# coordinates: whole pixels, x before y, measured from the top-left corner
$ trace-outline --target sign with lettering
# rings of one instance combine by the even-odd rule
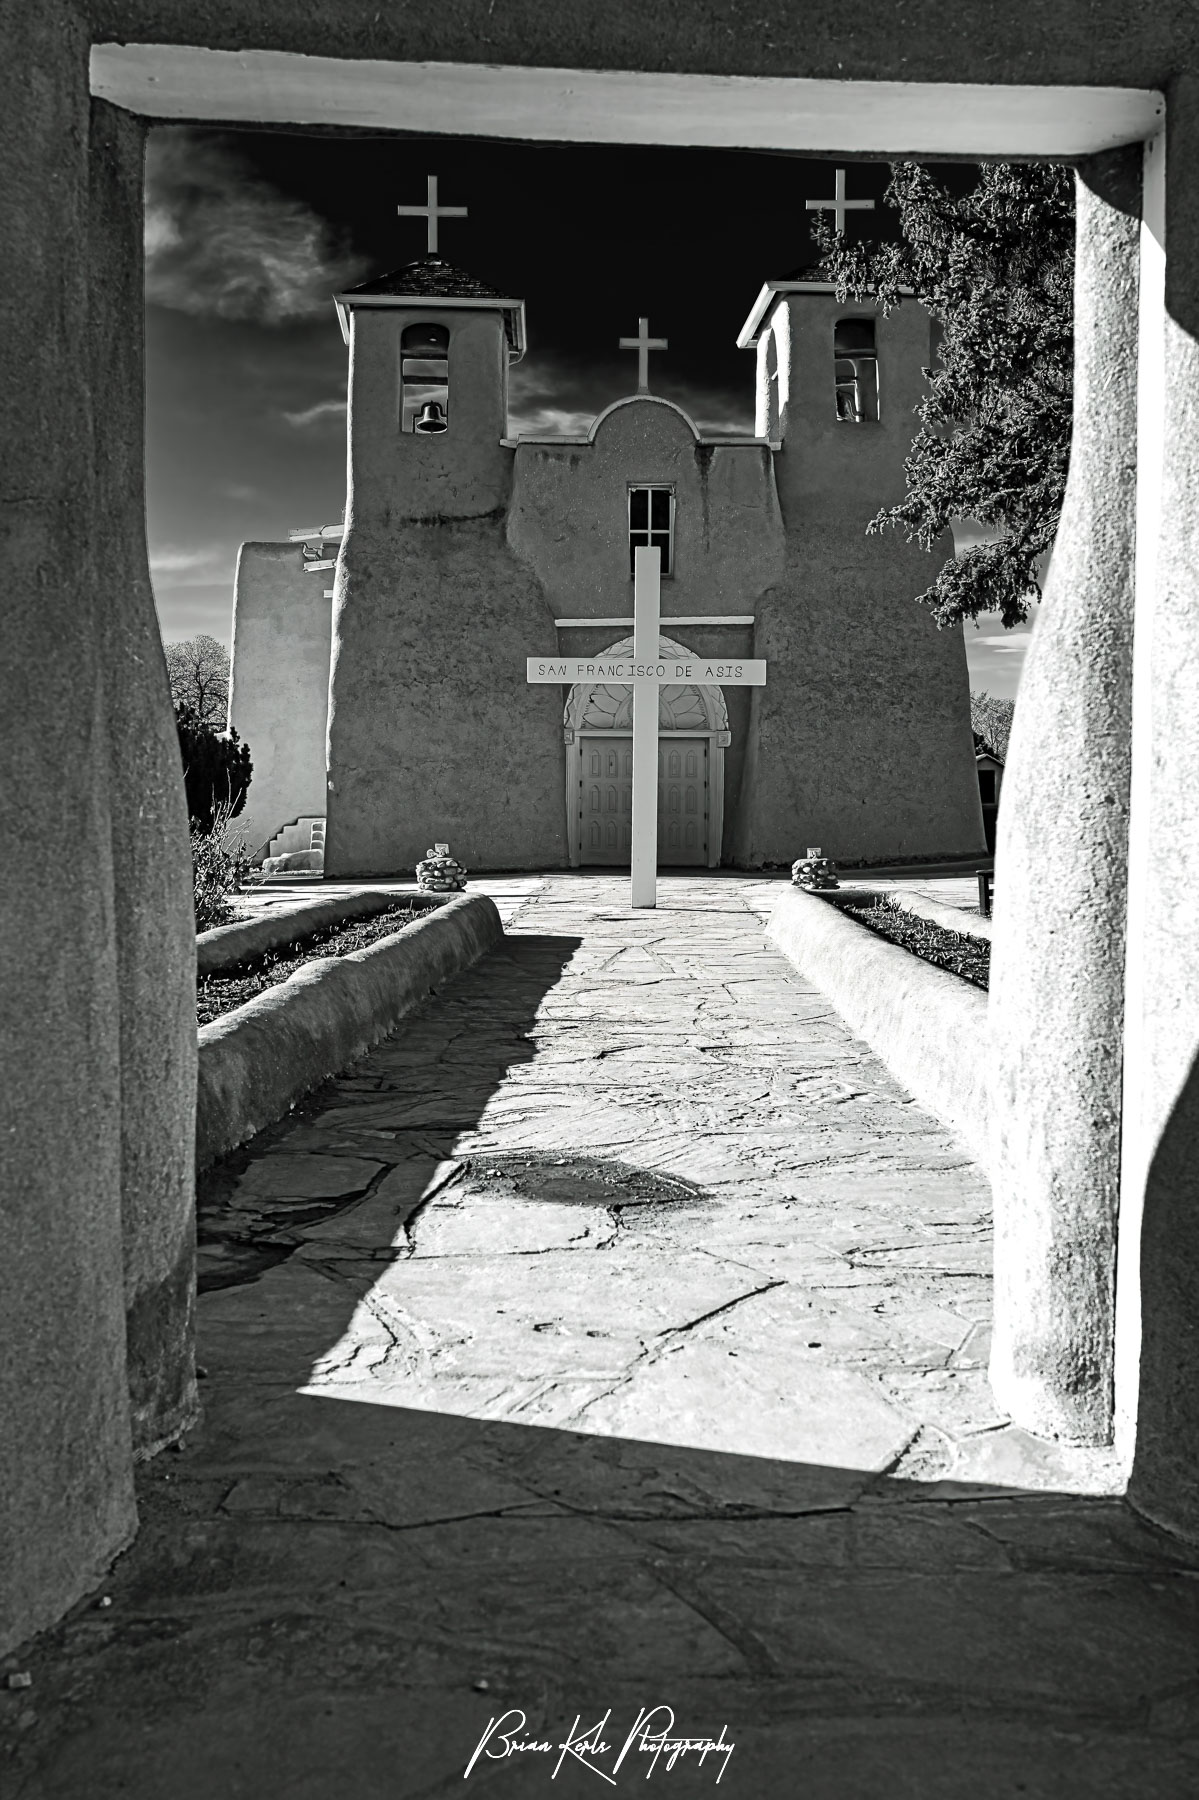
[[[532,683],[577,683],[589,681],[625,684],[647,679],[660,684],[708,684],[750,686],[765,686],[766,664],[765,659],[746,659],[670,658],[652,663],[640,663],[627,658],[616,659],[599,656],[587,658],[527,658],[527,682]]]

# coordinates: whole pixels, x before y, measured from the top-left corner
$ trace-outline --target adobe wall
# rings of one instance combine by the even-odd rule
[[[768,660],[767,686],[753,693],[751,735],[739,810],[736,862],[746,868],[788,863],[813,844],[840,862],[986,854],[968,714],[969,683],[961,629],[940,632],[911,598],[931,579],[928,557],[877,537],[848,540],[834,526],[789,537],[786,576],[760,601],[753,653]]]
[[[71,15],[46,9],[9,22],[0,133],[6,175],[0,202],[21,224],[16,241],[45,235],[48,250],[22,270],[24,309],[0,339],[0,378],[22,435],[3,444],[6,546],[5,653],[0,660],[0,727],[5,739],[4,826],[7,865],[15,871],[6,943],[0,1125],[4,1147],[3,1252],[0,1256],[0,1429],[3,1433],[0,1529],[6,1572],[0,1587],[0,1646],[6,1647],[60,1615],[135,1531],[128,1390],[125,1376],[121,1198],[121,1039],[106,694],[108,585],[102,573],[92,455],[93,371],[80,378],[79,353],[91,330],[88,287],[89,155],[85,33]],[[58,73],[56,80],[9,80],[17,66]],[[121,420],[130,443],[139,441],[140,424],[125,413]]]
[[[549,621],[526,654],[554,651],[585,657],[627,636],[629,627],[553,630],[553,617],[631,617],[634,588],[629,570],[627,488],[633,482],[670,484],[676,493],[674,574],[662,580],[663,633],[700,655],[750,656],[753,627],[671,627],[670,615],[755,614],[763,590],[778,579],[783,565],[783,536],[769,449],[745,445],[702,445],[678,408],[649,396],[621,402],[598,422],[593,443],[585,445],[520,444],[517,449],[508,542],[535,572],[549,600]],[[750,713],[749,689],[724,689],[732,741],[725,754],[725,860],[730,860]],[[558,689],[558,736],[568,689]]]
[[[914,603],[953,546],[945,541],[932,556],[906,543],[900,530],[866,535],[869,519],[904,495],[903,463],[915,430],[914,409],[924,392],[921,370],[929,359],[928,316],[911,301],[876,322],[880,390],[879,421],[857,424],[836,420],[832,345],[834,320],[844,316],[874,316],[873,309],[811,292],[780,296],[769,317],[778,347],[780,450],[774,472],[786,533],[786,572],[761,601],[753,654],[768,659],[768,685],[754,695],[750,753],[744,779],[735,860],[748,867],[789,862],[811,843],[840,861],[985,853],[969,708],[969,683],[962,629],[938,630],[928,611]]]
[[[1199,749],[1199,188],[1199,82],[1193,72],[1172,88],[1167,154],[1165,459],[1156,600],[1151,618],[1136,621],[1149,647],[1148,812],[1143,843],[1144,936],[1127,1032],[1137,1057],[1128,1132],[1146,1140],[1149,1161],[1140,1245],[1128,1247],[1140,1277],[1139,1410],[1130,1494],[1147,1511],[1175,1529],[1199,1537],[1199,934],[1195,929],[1195,892],[1199,882],[1199,816],[1194,775]]]
[[[121,1204],[126,1312],[125,1355],[134,1454],[148,1455],[179,1435],[199,1412],[193,1360],[195,1288],[194,1160],[191,1153],[196,1079],[194,912],[191,897],[191,857],[178,741],[148,568],[140,482],[144,459],[142,212],[144,128],[127,115],[98,101],[92,108],[91,208],[92,324],[95,423],[102,446],[115,420],[124,425],[120,455],[98,446],[94,459],[97,506],[96,593],[102,648],[120,1029]]]
[[[723,0],[691,0],[662,12],[635,0],[612,0],[601,9],[564,8],[558,0],[456,0],[419,0],[390,12],[374,0],[339,0],[335,14],[320,0],[196,0],[182,14],[174,0],[88,0],[79,10],[92,21],[96,40],[200,44],[236,51],[251,46],[351,58],[484,62],[557,68],[681,70],[731,75],[799,76],[843,81],[866,80],[1163,86],[1172,72],[1199,64],[1199,20],[1192,0],[1160,0],[1132,11],[1125,0],[989,0],[963,8],[959,0],[926,0],[897,19],[894,0],[859,0],[848,32],[843,0],[761,0],[750,25]]]
[[[1077,1441],[1107,1442],[1112,1430],[1116,1223],[1119,1183],[1124,953],[1128,845],[1136,473],[1138,292],[1141,155],[1137,147],[1084,163],[1077,184],[1074,427],[1067,491],[1048,581],[1021,680],[999,812],[990,1004],[995,1092],[990,1163],[995,1207],[995,1316],[991,1376],[997,1397],[1018,1423],[1035,1432]]]
[[[300,544],[250,543],[241,545],[236,574],[229,720],[250,749],[253,771],[245,809],[234,823],[253,852],[287,823],[303,815],[323,816],[326,809],[326,736],[331,646],[331,601],[323,596],[333,584],[333,572],[305,573]]]
[[[143,530],[140,217],[142,132],[133,120],[87,98],[86,38],[73,14],[7,14],[0,124],[4,224],[22,244],[20,301],[0,342],[0,378],[19,429],[4,440],[0,488],[9,571],[0,690],[5,769],[3,826],[11,885],[6,919],[5,1028],[0,1061],[0,1140],[4,1145],[0,1307],[0,1554],[0,1650],[56,1619],[99,1575],[136,1530],[131,1460],[174,1434],[194,1413],[190,1318],[194,1299],[191,1164],[196,1049],[190,868],[178,751],[146,560]]]
[[[559,691],[525,683],[525,658],[552,628],[552,614],[534,578],[505,545],[503,516],[397,524],[385,532],[358,531],[349,535],[339,572],[332,689],[326,875],[409,874],[434,841],[448,841],[455,855],[471,869],[566,867],[567,860],[563,798],[565,776]]]

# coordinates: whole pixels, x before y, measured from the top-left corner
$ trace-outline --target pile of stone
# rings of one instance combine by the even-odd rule
[[[437,843],[416,866],[416,875],[418,886],[424,892],[453,892],[465,890],[467,882],[467,869],[450,855],[448,843]]]
[[[324,856],[323,849],[317,849],[289,852],[264,859],[260,869],[265,874],[299,871],[318,872],[323,870]]]
[[[839,888],[839,883],[835,863],[832,859],[824,857],[820,847],[809,847],[804,857],[796,860],[792,866],[791,877],[793,884],[808,891],[822,891]]]

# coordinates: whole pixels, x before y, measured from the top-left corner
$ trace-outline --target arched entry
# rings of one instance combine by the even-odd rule
[[[664,686],[659,689],[659,775],[658,858],[664,866],[719,866],[723,828],[724,752],[730,741],[727,711],[719,686]],[[571,867],[596,863],[626,867],[630,859],[632,747],[632,688],[627,685],[580,683],[571,688],[564,711],[564,737],[566,745],[566,806]],[[631,636],[596,654],[617,658],[632,656]],[[684,647],[664,636],[659,639],[660,656],[691,655]]]

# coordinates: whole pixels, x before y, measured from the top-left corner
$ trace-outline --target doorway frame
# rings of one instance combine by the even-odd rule
[[[841,79],[629,69],[546,68],[520,64],[342,58],[255,46],[251,30],[243,46],[233,51],[183,43],[96,42],[91,51],[91,93],[155,125],[177,122],[489,138],[499,136],[520,141],[646,144],[781,151],[816,157],[1071,161],[1122,145],[1140,144],[1144,159],[1135,585],[1136,634],[1133,659],[1132,786],[1124,1025],[1124,1126],[1119,1233],[1116,1357],[1117,1415],[1125,1445],[1135,1440],[1139,1353],[1139,1226],[1154,1131],[1146,1091],[1135,1071],[1146,1049],[1147,861],[1137,850],[1147,840],[1152,734],[1148,686],[1158,544],[1162,528],[1162,476],[1165,433],[1165,95],[1157,89],[1096,85]]]

